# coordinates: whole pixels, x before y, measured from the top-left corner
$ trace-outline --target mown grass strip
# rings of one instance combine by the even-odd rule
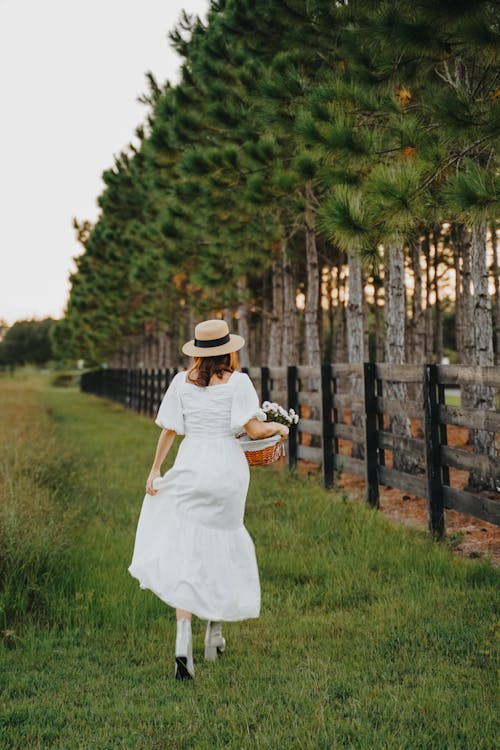
[[[196,679],[193,685],[173,681],[174,613],[128,574],[138,514],[158,432],[151,420],[124,411],[117,405],[68,390],[46,388],[32,396],[49,408],[56,441],[63,455],[75,457],[57,479],[71,505],[86,509],[73,546],[73,563],[62,569],[60,580],[49,579],[38,623],[35,609],[27,620],[12,624],[19,637],[3,646],[2,747],[9,748],[265,748],[494,748],[497,728],[495,705],[495,641],[498,574],[487,562],[460,559],[419,531],[395,527],[379,513],[322,489],[318,480],[292,477],[270,467],[253,470],[246,524],[256,544],[262,583],[262,617],[225,626],[228,652],[217,664],[203,663],[203,622],[194,622]]]

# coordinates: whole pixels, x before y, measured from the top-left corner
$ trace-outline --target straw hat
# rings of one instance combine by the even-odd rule
[[[189,356],[214,356],[226,354],[237,351],[243,347],[245,343],[245,339],[237,334],[230,334],[226,321],[214,319],[200,322],[195,328],[195,338],[182,346],[182,352]]]

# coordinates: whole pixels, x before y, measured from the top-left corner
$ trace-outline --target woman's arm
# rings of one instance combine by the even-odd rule
[[[278,434],[282,436],[282,442],[285,440],[289,433],[289,429],[287,426],[277,422],[264,422],[257,419],[253,418],[244,425],[245,430],[251,439],[258,439],[272,436]]]
[[[146,483],[146,490],[147,494],[153,495],[157,494],[158,490],[153,489],[152,481],[161,474],[161,467],[173,443],[176,433],[174,430],[167,429],[163,429],[159,437],[154,459],[152,467]]]

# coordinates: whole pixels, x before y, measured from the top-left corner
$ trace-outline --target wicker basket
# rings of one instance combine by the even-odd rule
[[[280,439],[268,445],[264,445],[270,439],[265,439],[257,441],[247,440],[241,440],[240,443],[243,450],[249,466],[258,466],[271,464],[278,460],[283,454],[283,444]],[[264,443],[262,447],[257,447],[258,444]],[[247,450],[244,449],[248,446]]]
[[[282,453],[282,443],[275,443],[277,444],[255,451],[246,451],[245,454],[247,461],[250,466],[259,466],[273,463],[281,457]]]

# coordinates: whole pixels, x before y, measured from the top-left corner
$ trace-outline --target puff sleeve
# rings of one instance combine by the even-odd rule
[[[234,434],[244,432],[244,426],[251,418],[256,418],[262,421],[266,421],[266,413],[260,408],[258,395],[252,382],[247,374],[241,373],[234,388],[232,405],[231,410],[231,432]]]
[[[184,435],[184,421],[179,387],[181,382],[181,378],[185,377],[185,372],[179,372],[172,380],[164,395],[155,420],[155,424],[164,429],[174,430],[177,434]]]

